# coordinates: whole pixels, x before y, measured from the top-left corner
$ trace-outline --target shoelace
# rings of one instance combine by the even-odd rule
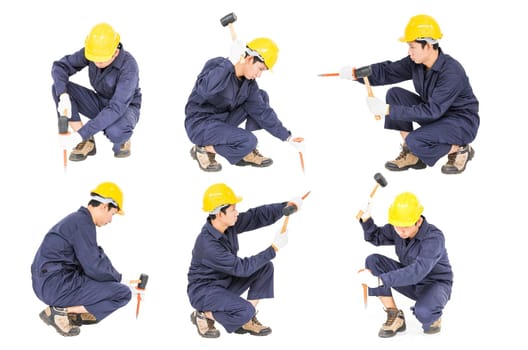
[[[387,322],[386,320],[385,325],[386,326],[390,326],[395,320],[398,315],[398,313],[392,313],[388,312]]]
[[[408,148],[406,146],[402,146],[402,149],[399,155],[396,159],[397,160],[403,159],[404,158],[410,153]]]
[[[207,152],[208,157],[210,164],[216,164],[215,155],[214,153]]]
[[[77,145],[75,149],[78,150],[79,150],[83,149],[86,144],[86,143],[88,140],[84,141],[83,141],[78,144]]]
[[[446,165],[453,165],[455,163],[456,159],[458,153],[452,153],[448,155],[448,160]]]
[[[263,326],[262,325],[258,320],[255,315],[254,317],[253,315],[252,321],[255,325],[259,326]]]
[[[214,330],[216,329],[214,325],[214,321],[210,319],[206,318],[207,322],[207,323],[209,330]]]

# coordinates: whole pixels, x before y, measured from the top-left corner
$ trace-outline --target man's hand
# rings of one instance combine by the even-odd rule
[[[299,152],[303,152],[304,150],[304,138],[302,137],[291,137],[286,141]]]
[[[301,208],[303,204],[303,199],[300,197],[293,197],[288,201],[287,206],[288,206],[292,205],[296,207],[296,211],[299,211]]]
[[[340,78],[345,79],[352,80],[356,80],[356,78],[354,72],[355,68],[351,66],[345,66],[340,69],[340,73],[339,74]]]
[[[372,198],[367,204],[365,208],[361,211],[363,212],[361,216],[361,220],[364,222],[366,222],[371,216],[372,202]]]
[[[358,273],[361,284],[362,284],[366,285],[371,288],[376,288],[380,286],[381,284],[381,280],[377,277],[373,275],[369,269],[362,269],[358,271]]]
[[[243,59],[243,55],[245,55],[246,50],[246,45],[241,41],[239,40],[235,40],[231,45],[230,50],[229,59],[232,63],[234,65],[239,62],[242,57]]]
[[[388,110],[388,106],[385,102],[378,98],[369,96],[366,101],[369,109],[371,113],[375,115],[384,116],[387,114]]]
[[[282,234],[280,230],[278,231],[277,232],[275,238],[272,244],[272,246],[276,252],[278,251],[287,245],[288,241],[288,230],[287,230],[283,233]]]
[[[69,95],[66,93],[64,93],[59,96],[59,100],[57,110],[60,116],[66,116],[69,120],[71,117],[71,101]]]

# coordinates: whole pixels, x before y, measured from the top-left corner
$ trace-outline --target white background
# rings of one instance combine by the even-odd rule
[[[524,218],[526,191],[524,170],[526,113],[524,55],[525,17],[518,1],[487,2],[386,0],[359,2],[331,0],[290,3],[275,1],[91,1],[87,2],[19,0],[0,4],[2,126],[0,130],[0,154],[2,161],[2,246],[1,331],[3,343],[25,347],[93,349],[120,346],[128,348],[255,349],[290,346],[360,346],[443,349],[468,341],[475,346],[499,346],[521,341],[526,310],[522,302],[526,265],[526,228],[515,224]],[[361,66],[384,60],[398,60],[407,54],[407,46],[398,41],[410,16],[421,13],[431,14],[443,30],[442,49],[463,64],[480,104],[481,127],[473,146],[477,153],[462,175],[446,176],[439,171],[444,159],[426,170],[389,173],[382,164],[398,155],[400,139],[369,114],[365,101],[366,91],[363,85],[335,78],[319,78],[318,73],[337,71],[344,65]],[[290,218],[290,243],[275,258],[275,298],[260,303],[258,318],[274,332],[265,338],[227,334],[220,324],[221,338],[213,340],[200,338],[188,317],[192,311],[186,295],[187,272],[193,243],[207,216],[200,210],[203,191],[214,182],[225,182],[244,198],[238,210],[280,201],[312,191],[301,211]],[[242,41],[265,35],[276,41],[280,48],[279,60],[272,73],[265,73],[258,83],[269,93],[272,106],[295,136],[305,136],[305,175],[295,150],[266,133],[257,132],[260,152],[275,159],[273,166],[263,169],[233,167],[220,157],[224,170],[214,174],[203,173],[189,155],[190,144],[184,131],[184,106],[195,79],[207,59],[229,54],[230,32],[218,20],[231,11],[239,16],[234,28]],[[63,338],[37,318],[44,306],[31,289],[30,263],[44,235],[53,224],[88,201],[88,194],[100,181],[115,181],[123,188],[125,214],[99,230],[99,241],[119,271],[131,279],[144,272],[151,276],[139,317],[136,321],[134,300],[96,326],[84,326],[79,337]],[[373,215],[378,224],[385,224],[387,209],[396,194],[412,190],[422,201],[427,219],[443,231],[455,276],[453,296],[444,311],[442,333],[426,337],[409,309],[413,302],[395,293],[397,305],[405,311],[408,331],[390,339],[378,339],[377,332],[386,317],[378,300],[371,298],[366,311],[356,273],[371,252],[393,255],[392,248],[376,248],[364,242],[354,214],[364,205],[375,183],[372,175],[382,171],[389,185],[377,191]],[[107,21],[120,33],[123,45],[139,61],[143,103],[141,118],[132,140],[132,157],[125,159],[114,159],[109,141],[101,134],[96,135],[97,155],[79,163],[70,163],[64,173],[51,92],[51,62],[80,49],[92,25]],[[240,256],[253,255],[268,247],[282,222],[242,236]],[[86,69],[75,76],[76,81],[87,84]],[[383,98],[388,87],[374,87],[374,94]]]

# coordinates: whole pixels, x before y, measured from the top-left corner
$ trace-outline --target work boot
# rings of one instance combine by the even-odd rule
[[[48,325],[53,326],[60,335],[65,336],[76,336],[80,334],[80,328],[72,324],[69,319],[65,308],[61,308],[52,306],[47,306],[39,315],[42,320]]]
[[[220,163],[215,160],[215,153],[207,152],[204,147],[199,146],[195,145],[191,149],[190,153],[193,159],[197,160],[199,166],[203,171],[210,172],[217,172],[221,171],[222,167]]]
[[[406,330],[406,326],[403,311],[393,308],[384,309],[387,313],[387,319],[380,329],[378,333],[379,337],[386,338],[394,336],[398,332],[402,332]]]
[[[407,145],[405,143],[402,145],[402,149],[399,155],[395,160],[389,161],[385,163],[385,168],[392,171],[400,171],[407,170],[410,168],[417,169],[424,169],[427,165],[410,151]]]
[[[272,331],[270,327],[264,326],[257,320],[256,315],[251,318],[252,319],[245,324],[241,327],[236,330],[235,329],[235,333],[240,334],[250,333],[251,335],[260,336],[265,336],[271,334]]]
[[[210,319],[206,318],[203,312],[193,311],[191,315],[191,321],[197,328],[199,335],[205,338],[218,338],[220,335],[220,331],[214,327],[215,321]]]
[[[429,329],[424,331],[425,334],[435,334],[440,332],[441,328],[441,318],[439,318],[434,322],[433,322],[429,328]]]
[[[452,153],[448,155],[448,160],[446,164],[442,166],[441,171],[445,174],[458,174],[462,173],[465,169],[468,161],[472,159],[475,153],[473,148],[469,145],[465,145],[460,147],[459,151]]]
[[[93,136],[88,139],[83,141],[76,145],[76,146],[71,152],[69,158],[70,161],[81,161],[85,160],[88,156],[95,155],[96,153],[96,147],[94,137],[93,139]]]
[[[235,164],[238,166],[243,166],[250,165],[256,167],[267,167],[273,164],[273,160],[271,158],[265,157],[256,149],[255,149],[238,162]]]
[[[69,320],[71,324],[75,326],[90,325],[98,323],[98,321],[94,315],[90,313],[68,313],[67,315]]]
[[[130,139],[128,140],[120,146],[120,150],[116,153],[114,155],[115,157],[120,158],[125,158],[130,156],[131,152],[131,143]]]

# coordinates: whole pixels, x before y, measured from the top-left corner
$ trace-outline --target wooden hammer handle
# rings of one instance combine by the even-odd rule
[[[228,24],[232,40],[235,41],[237,40],[237,35],[234,28],[233,23],[230,23]]]

